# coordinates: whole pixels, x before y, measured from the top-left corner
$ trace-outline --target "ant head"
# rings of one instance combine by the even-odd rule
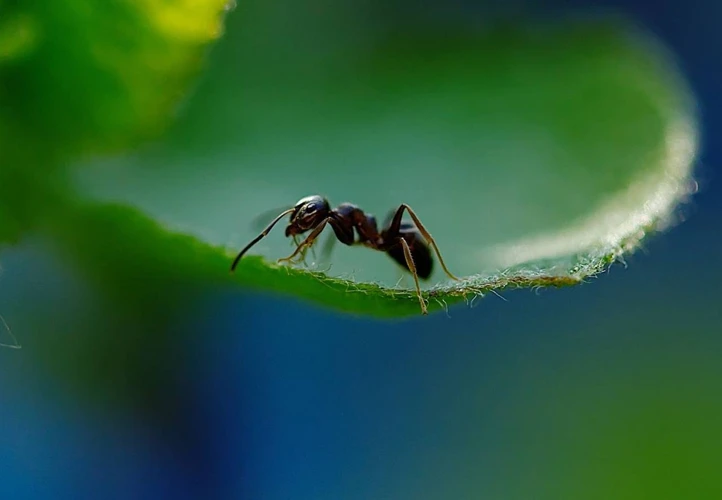
[[[329,215],[330,209],[328,201],[321,196],[315,195],[301,199],[297,202],[292,213],[289,224],[286,228],[285,233],[287,237],[305,232],[317,226]]]

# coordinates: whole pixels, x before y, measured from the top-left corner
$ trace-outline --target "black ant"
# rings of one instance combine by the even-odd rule
[[[420,289],[418,278],[427,279],[431,274],[434,262],[428,246],[433,248],[445,273],[453,280],[459,280],[447,268],[434,240],[411,208],[405,204],[401,204],[389,218],[383,230],[378,230],[375,217],[365,213],[359,208],[346,202],[333,209],[325,198],[315,195],[300,199],[294,206],[280,213],[261,233],[239,252],[231,266],[232,273],[243,255],[254,245],[268,234],[277,222],[285,216],[291,214],[289,223],[285,230],[285,237],[300,235],[308,231],[313,231],[297,247],[290,256],[278,260],[278,262],[291,262],[300,252],[303,259],[306,249],[314,243],[327,224],[331,226],[337,239],[344,244],[349,245],[359,244],[386,253],[413,275],[417,294],[423,314],[427,314],[427,308]],[[401,221],[404,211],[408,212],[414,223]]]

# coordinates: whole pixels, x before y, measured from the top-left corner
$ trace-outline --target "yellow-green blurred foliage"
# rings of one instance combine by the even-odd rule
[[[58,203],[67,186],[58,167],[85,155],[106,153],[131,146],[160,133],[175,115],[175,109],[184,96],[193,77],[201,69],[206,49],[221,33],[226,1],[152,0],[107,2],[98,0],[38,1],[18,2],[0,1],[0,242],[16,239]]]

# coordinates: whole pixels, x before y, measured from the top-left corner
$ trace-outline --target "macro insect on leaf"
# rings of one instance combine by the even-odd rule
[[[246,252],[269,233],[282,218],[290,214],[290,219],[285,231],[285,237],[294,237],[311,231],[305,239],[299,243],[292,254],[277,261],[293,263],[295,258],[303,258],[305,251],[312,246],[326,226],[330,225],[336,238],[345,245],[360,245],[386,253],[400,265],[412,274],[422,313],[427,314],[427,307],[420,290],[419,279],[428,279],[433,269],[433,258],[429,247],[433,248],[444,271],[452,280],[459,280],[448,269],[433,238],[423,225],[413,210],[407,204],[402,204],[389,216],[380,232],[375,216],[366,213],[355,205],[348,203],[344,203],[332,209],[327,199],[317,194],[300,199],[293,207],[284,210],[273,219],[264,230],[238,253],[231,266],[232,273]],[[405,210],[414,222],[402,221]]]

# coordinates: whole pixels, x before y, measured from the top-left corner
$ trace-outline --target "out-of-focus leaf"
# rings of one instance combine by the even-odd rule
[[[220,35],[227,0],[206,0],[198,3],[185,0],[144,0],[133,2],[106,2],[95,0],[72,0],[61,2],[38,1],[27,2],[3,2],[0,6],[0,105],[1,143],[6,147],[22,139],[37,147],[67,153],[97,153],[133,144],[162,130],[174,115],[175,108],[185,94],[190,79],[199,70],[206,47]]]
[[[23,2],[0,1],[0,242],[15,241],[42,217],[52,216],[54,200],[68,188],[61,167],[78,158],[107,153],[138,145],[144,140],[156,136],[175,118],[177,107],[187,93],[192,78],[201,69],[207,47],[220,36],[227,0],[143,0],[131,2],[106,2],[97,0],[37,1]]]

